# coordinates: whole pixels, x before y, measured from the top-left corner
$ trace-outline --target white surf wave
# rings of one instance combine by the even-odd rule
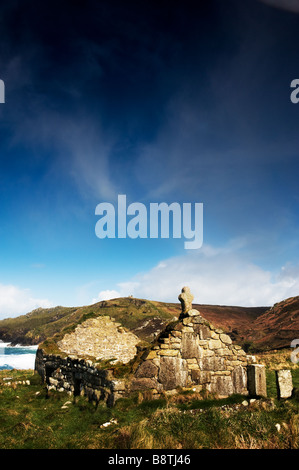
[[[0,342],[0,348],[10,347],[10,344],[12,343],[3,342],[1,339]]]
[[[38,346],[39,345],[30,345],[26,346],[21,344],[18,344],[14,346],[11,346],[11,343],[7,342],[2,342],[4,341],[0,340],[0,348],[7,348],[5,347],[14,348],[23,348],[28,349],[37,350]]]
[[[9,365],[15,369],[34,369],[35,363],[35,354],[22,354],[18,355],[18,354],[5,355],[1,354],[0,357],[0,367],[5,365]]]
[[[34,369],[35,363],[36,351],[39,345],[23,346],[21,345],[11,346],[10,343],[0,341],[0,368],[7,365],[16,369]]]
[[[29,350],[36,351],[38,347],[38,345],[30,345],[26,346],[18,344],[14,346],[9,346],[7,347],[14,348],[23,348],[27,350]],[[1,343],[0,346],[1,348]]]

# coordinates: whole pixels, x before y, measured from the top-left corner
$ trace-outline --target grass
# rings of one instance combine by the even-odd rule
[[[290,348],[286,348],[279,350],[274,350],[266,352],[254,354],[259,364],[264,364],[269,370],[275,370],[287,368],[288,369],[297,369],[297,365],[291,361],[291,354],[294,350]]]
[[[295,398],[284,401],[278,401],[273,387],[274,371],[268,370],[268,399],[257,400],[244,407],[245,396],[236,395],[220,400],[200,397],[198,393],[190,391],[153,400],[150,396],[139,392],[129,398],[119,399],[114,408],[108,408],[103,404],[96,406],[82,397],[73,398],[66,394],[52,391],[48,394],[39,376],[30,371],[0,371],[0,448],[5,449],[199,449],[214,449],[218,448],[231,449],[284,449],[288,448],[299,449],[299,403]],[[299,368],[292,370],[295,385],[299,380]],[[18,383],[29,380],[31,385]],[[101,426],[107,422],[111,424],[105,427]],[[276,430],[279,423],[280,431]]]

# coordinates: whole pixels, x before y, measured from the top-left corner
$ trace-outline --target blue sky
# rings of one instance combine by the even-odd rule
[[[0,77],[5,83],[5,103],[0,105],[0,318],[26,313],[36,307],[85,305],[106,298],[126,295],[175,302],[182,286],[189,284],[198,303],[241,305],[268,305],[299,293],[299,196],[298,183],[299,161],[299,106],[290,101],[290,82],[299,76],[299,2],[272,0],[214,0],[198,2],[112,1],[12,1],[1,6]],[[203,246],[197,250],[184,250],[184,239],[98,239],[95,234],[95,207],[102,202],[116,203],[118,194],[126,194],[128,202],[141,202],[147,206],[152,202],[202,202],[204,207]]]

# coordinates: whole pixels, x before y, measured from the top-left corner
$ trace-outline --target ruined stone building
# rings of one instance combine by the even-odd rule
[[[100,316],[95,319],[87,320],[78,326],[74,332],[66,335],[57,345],[63,354],[49,354],[39,348],[36,359],[36,369],[46,382],[48,389],[65,390],[74,395],[83,394],[94,400],[104,400],[111,406],[118,398],[126,396],[135,391],[150,391],[153,397],[159,397],[163,393],[174,393],[179,388],[191,388],[197,391],[205,390],[219,397],[226,397],[234,393],[247,395],[249,390],[248,377],[252,377],[251,382],[257,379],[257,385],[254,389],[254,395],[266,395],[264,368],[249,364],[249,358],[239,345],[234,344],[229,336],[219,328],[215,328],[201,316],[200,312],[192,308],[193,297],[188,287],[184,287],[179,297],[182,307],[179,319],[170,323],[149,347],[138,353],[138,339],[131,331],[126,331],[117,323],[107,316]],[[131,368],[121,376],[115,375],[113,367],[99,367],[92,357],[106,361],[113,358],[113,363],[131,364]]]

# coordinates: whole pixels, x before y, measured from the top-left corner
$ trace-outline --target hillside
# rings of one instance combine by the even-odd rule
[[[299,338],[299,296],[295,296],[275,304],[272,308],[268,309],[261,315],[257,317],[249,329],[245,333],[247,340],[252,341],[256,347],[263,349],[278,349],[288,347],[290,347],[291,340]]]
[[[73,330],[75,326],[90,318],[94,318],[100,316],[109,316],[113,318],[124,327],[133,331],[141,340],[152,341],[154,333],[160,332],[168,322],[174,319],[174,317],[179,315],[180,310],[178,305],[173,307],[169,304],[165,304],[139,299],[129,298],[120,298],[108,301],[103,301],[89,306],[79,307],[58,307],[46,309],[37,309],[27,314],[14,318],[10,318],[0,321],[0,339],[13,344],[31,345],[38,344],[55,335],[59,338]]]
[[[206,319],[217,327],[221,328],[228,332],[233,339],[240,343],[247,340],[247,330],[251,327],[252,323],[269,309],[269,307],[251,307],[206,305],[194,305],[194,308],[198,309]]]
[[[206,318],[215,325],[227,330],[232,338],[241,344],[246,343],[251,346],[253,350],[265,350],[289,348],[290,344],[293,339],[299,338],[299,296],[295,296],[284,300],[276,304],[272,307],[260,307],[256,308],[205,306],[200,306],[194,307],[199,309]]]
[[[33,345],[38,344],[55,335],[56,342],[66,334],[74,330],[77,325],[90,318],[95,318],[99,316],[109,316],[139,337],[141,341],[152,341],[156,334],[160,333],[168,323],[178,318],[181,310],[180,303],[167,303],[128,297],[99,302],[90,306],[78,307],[58,307],[46,309],[37,309],[25,315],[0,321],[0,339],[13,344]],[[269,349],[289,347],[292,340],[299,337],[299,296],[282,301],[272,307],[259,307],[253,308],[247,307],[194,304],[194,308],[198,309],[205,318],[217,327],[224,329],[238,344],[251,343],[258,349]]]

